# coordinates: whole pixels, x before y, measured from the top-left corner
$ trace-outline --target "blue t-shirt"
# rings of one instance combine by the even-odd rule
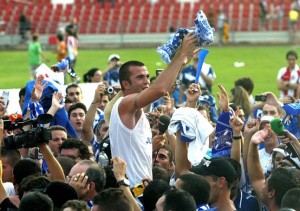
[[[259,204],[257,199],[253,196],[248,193],[245,192],[239,189],[238,192],[238,194],[235,200],[234,199],[234,204],[237,210],[250,211],[259,211]]]
[[[181,73],[180,78],[181,81],[186,87],[191,83],[195,81],[197,71],[194,67],[193,65],[189,65],[183,69]],[[214,74],[213,68],[209,67],[209,72],[208,70],[207,76],[213,76]],[[212,89],[212,87],[206,84],[206,86],[205,86],[211,93]]]
[[[111,70],[106,73],[104,77],[104,81],[105,80],[109,82],[109,85],[113,86],[114,85],[117,83],[119,83],[119,69],[114,69],[116,70]]]

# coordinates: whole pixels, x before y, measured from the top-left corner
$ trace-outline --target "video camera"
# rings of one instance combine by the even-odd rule
[[[24,120],[20,119],[15,122],[13,122],[9,120],[4,120],[4,129],[9,130],[19,129],[23,132],[22,133],[10,136],[7,136],[4,140],[4,148],[8,150],[23,148],[27,148],[36,147],[38,143],[39,144],[44,143],[48,143],[48,141],[52,139],[51,132],[51,130],[47,128],[44,128],[37,125],[41,124],[45,124],[49,123],[53,120],[53,116],[49,114],[42,114],[37,117],[37,118],[32,120],[28,119]],[[31,125],[32,127],[33,128],[27,131],[23,131],[22,127],[27,125]]]

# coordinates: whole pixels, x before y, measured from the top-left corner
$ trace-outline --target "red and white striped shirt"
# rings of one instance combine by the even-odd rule
[[[285,82],[289,82],[289,84],[295,84],[299,83],[300,77],[300,73],[299,66],[297,65],[294,66],[296,67],[292,70],[291,71],[288,67],[284,67],[280,69],[277,76],[277,80],[281,80]],[[289,90],[280,91],[280,97],[282,97],[288,95],[296,97],[296,90],[294,89],[287,89]]]

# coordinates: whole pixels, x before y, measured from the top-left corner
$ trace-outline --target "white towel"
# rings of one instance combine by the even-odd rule
[[[207,119],[194,108],[183,107],[178,109],[173,113],[170,124],[167,131],[171,134],[177,133],[176,132],[181,129],[181,141],[189,142],[188,153],[188,159],[193,166],[199,164],[204,157],[208,149],[209,145],[209,136],[213,131],[214,129]]]

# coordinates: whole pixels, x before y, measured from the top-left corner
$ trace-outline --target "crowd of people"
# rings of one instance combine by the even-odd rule
[[[104,71],[93,67],[83,76],[84,82],[97,84],[91,104],[86,105],[80,83],[70,83],[63,92],[61,85],[41,74],[33,80],[29,81],[20,92],[20,106],[23,110],[22,114],[7,114],[3,97],[0,97],[0,138],[1,142],[0,179],[0,210],[150,210],[273,210],[288,208],[292,210],[299,210],[300,175],[299,110],[297,101],[299,92],[298,83],[300,77],[296,51],[289,51],[286,57],[288,65],[278,71],[278,89],[282,90],[279,98],[269,91],[253,98],[252,93],[254,86],[253,81],[246,77],[237,79],[229,92],[219,83],[216,100],[211,93],[216,76],[213,66],[204,62],[200,76],[199,83],[195,84],[198,67],[198,40],[192,31],[184,38],[179,49],[168,66],[154,76],[150,77],[147,67],[140,61],[121,62],[121,57],[117,54],[109,55],[108,66]],[[71,66],[77,60],[71,60]]]

